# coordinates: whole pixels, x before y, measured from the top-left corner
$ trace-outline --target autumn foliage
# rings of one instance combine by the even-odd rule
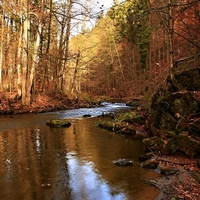
[[[19,3],[14,1],[4,2],[0,6],[0,88],[1,92],[10,92],[18,94],[23,104],[28,105],[32,103],[32,94],[79,94],[86,93],[92,96],[107,96],[115,98],[145,96],[148,100],[170,73],[187,70],[189,68],[199,67],[200,31],[200,15],[199,17],[200,3],[198,0],[161,0],[157,1],[151,0],[115,2],[106,14],[101,10],[97,10],[96,13],[86,5],[76,4],[76,1],[59,2],[55,2],[48,0],[44,6],[43,1],[30,1],[24,0]],[[89,25],[87,21],[95,18],[96,22],[93,26]],[[79,21],[77,24],[77,16],[80,16]],[[173,70],[169,68],[172,63]]]

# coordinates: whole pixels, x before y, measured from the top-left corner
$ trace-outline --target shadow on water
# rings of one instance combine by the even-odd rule
[[[148,186],[144,183],[145,179],[159,177],[153,170],[144,170],[138,161],[138,156],[143,153],[143,147],[141,142],[137,140],[126,139],[122,135],[118,135],[105,131],[94,126],[96,118],[84,119],[71,118],[72,124],[71,128],[66,128],[52,129],[45,125],[46,120],[53,117],[58,116],[62,118],[67,115],[67,111],[61,111],[61,114],[53,113],[34,115],[2,116],[0,119],[0,194],[1,199],[10,200],[20,199],[29,200],[41,200],[48,199],[62,200],[66,199],[79,200],[111,200],[148,199],[153,200],[159,192],[153,187]],[[130,167],[120,167],[113,165],[112,161],[120,158],[128,158],[134,161],[134,165]]]

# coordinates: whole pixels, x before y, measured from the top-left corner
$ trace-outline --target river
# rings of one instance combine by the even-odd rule
[[[155,188],[144,183],[146,179],[159,177],[159,175],[152,170],[142,169],[138,160],[138,156],[142,154],[144,149],[141,141],[126,138],[122,135],[111,133],[108,131],[95,127],[95,123],[103,112],[115,112],[131,108],[119,103],[104,103],[100,108],[85,108],[38,114],[28,114],[0,116],[0,199],[7,200],[145,200],[143,199],[153,200],[157,196],[159,191]],[[46,121],[52,118],[68,118],[72,125],[68,128],[51,128],[46,125]],[[113,161],[122,158],[127,158],[134,161],[133,166],[125,167],[114,166]],[[90,114],[92,118],[82,118],[83,114]]]

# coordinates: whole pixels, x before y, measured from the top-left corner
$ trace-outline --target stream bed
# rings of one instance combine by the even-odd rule
[[[102,113],[117,112],[121,110],[131,110],[125,104],[115,103],[103,103],[101,107],[95,108],[85,108],[38,114],[28,114],[0,116],[0,199],[9,200],[146,200],[144,199],[153,200],[158,195],[159,191],[155,188],[145,184],[145,180],[160,177],[157,173],[151,170],[141,168],[138,158],[144,152],[144,148],[140,140],[129,139],[121,135],[117,134],[95,127],[95,123],[99,118]],[[52,118],[68,118],[72,125],[68,128],[51,128],[46,125],[46,121]],[[133,166],[121,167],[114,165],[113,161],[121,158],[125,158],[133,160]],[[84,114],[91,115],[91,118],[82,118]]]

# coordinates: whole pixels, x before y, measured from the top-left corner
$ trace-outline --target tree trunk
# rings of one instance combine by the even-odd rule
[[[76,59],[76,63],[73,76],[71,85],[70,90],[69,92],[72,93],[74,89],[77,76],[78,71],[78,67],[80,58],[80,50],[78,50],[78,53]]]
[[[172,14],[173,16],[172,9],[172,4],[171,0],[168,0],[169,14],[169,57],[170,73],[171,79],[175,78],[174,77],[174,70],[173,65],[174,67],[173,61],[174,63],[173,55],[174,57],[173,48],[173,34],[174,30],[173,23],[173,18]]]
[[[3,14],[4,16],[3,9],[1,15],[0,13],[1,23],[1,31],[0,46],[0,90],[2,90],[2,71],[3,57],[3,40],[4,26],[4,18]]]
[[[22,41],[22,34],[23,30],[22,29],[22,25],[20,26],[19,35],[18,41],[17,56],[16,64],[17,66],[17,85],[18,97],[21,97],[22,96],[22,92],[21,79],[22,74],[21,67],[21,63],[22,47],[21,49]]]
[[[27,89],[28,72],[28,40],[28,34],[29,22],[30,24],[28,17],[28,12],[27,14],[26,12],[25,17],[23,24],[23,41],[22,58],[23,65],[22,68],[22,104],[25,105],[30,105],[30,95],[27,93],[31,92],[27,90],[28,88]]]
[[[66,69],[68,57],[69,51],[69,43],[70,35],[71,23],[71,19],[72,11],[73,1],[71,0],[69,0],[68,10],[67,15],[68,15],[67,20],[66,35],[65,42],[66,40],[65,45],[65,60],[63,70],[63,77],[62,90],[64,94],[67,94],[67,89],[68,91],[67,84],[67,74]]]
[[[39,22],[38,27],[36,40],[34,44],[34,46],[32,60],[30,72],[29,81],[27,89],[28,93],[29,94],[26,94],[30,96],[32,87],[33,86],[33,82],[35,74],[35,69],[38,64],[39,60],[39,56],[38,53],[40,45],[40,36],[42,28],[42,25],[40,21]],[[29,98],[31,101],[30,97]]]

